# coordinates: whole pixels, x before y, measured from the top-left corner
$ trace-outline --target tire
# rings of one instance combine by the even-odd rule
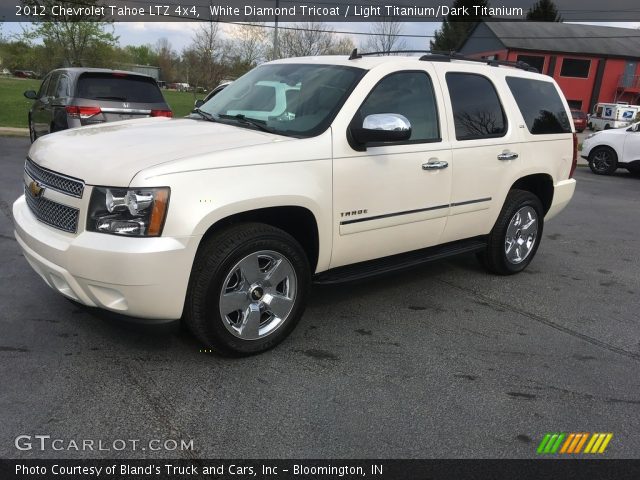
[[[30,139],[31,143],[34,143],[37,138],[31,117],[29,117],[28,123],[29,127],[29,131]]]
[[[604,127],[604,131],[605,130],[611,129],[611,126],[608,124],[607,123]]]
[[[191,331],[205,347],[214,349],[221,354],[231,356],[244,356],[260,353],[274,347],[286,338],[294,328],[303,314],[311,283],[310,266],[305,252],[296,240],[284,231],[267,225],[256,223],[245,223],[229,227],[205,240],[198,250],[192,271],[185,306],[184,321]],[[275,281],[268,278],[277,274]]]
[[[479,253],[479,259],[490,272],[501,275],[510,275],[520,272],[526,268],[535,256],[542,236],[544,219],[544,214],[542,204],[538,197],[527,191],[514,189],[509,192],[499,216],[489,236],[486,251]]]
[[[618,159],[616,153],[612,148],[604,146],[600,146],[593,149],[590,153],[588,159],[589,167],[594,174],[603,175],[611,175],[617,168]]]
[[[588,123],[588,125],[587,126],[590,131],[593,131],[594,129],[593,125],[592,123]]]

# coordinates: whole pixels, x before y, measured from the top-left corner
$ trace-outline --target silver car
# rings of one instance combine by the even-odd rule
[[[151,77],[133,72],[104,69],[82,68],[65,68],[53,70],[45,76],[38,92],[31,90],[24,93],[25,98],[35,100],[28,114],[28,119],[31,141],[35,141],[39,137],[56,131],[107,122],[154,116],[172,117],[172,112],[155,80]]]

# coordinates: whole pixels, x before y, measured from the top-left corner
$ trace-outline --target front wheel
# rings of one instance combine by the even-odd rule
[[[488,238],[488,244],[486,250],[479,255],[482,262],[489,271],[502,275],[508,275],[517,273],[525,269],[532,260],[538,248],[543,229],[544,214],[542,205],[538,197],[527,191],[519,190],[510,190],[500,214]]]
[[[195,259],[185,306],[185,322],[194,335],[206,346],[226,355],[249,355],[259,353],[274,347],[288,336],[302,316],[311,282],[310,268],[305,252],[296,240],[284,231],[264,224],[248,223],[232,226],[205,240]]]
[[[617,155],[614,150],[609,147],[601,146],[593,149],[590,153],[588,159],[589,166],[592,172],[599,175],[611,175],[617,168],[617,164],[618,160]]]

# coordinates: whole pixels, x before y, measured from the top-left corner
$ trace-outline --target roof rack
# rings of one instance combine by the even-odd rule
[[[480,59],[459,54],[453,51],[449,52],[424,50],[399,50],[383,52],[373,52],[359,53],[356,48],[350,53],[349,60],[353,60],[361,58],[364,56],[385,55],[401,53],[425,53],[418,60],[425,61],[432,61],[449,62],[452,60],[458,60],[482,63],[495,67],[500,66],[508,66],[532,72],[539,73],[537,69],[522,61],[511,62],[492,59]]]
[[[360,53],[357,48],[354,48],[349,57],[349,61],[350,60],[358,59],[366,56],[387,55],[405,53],[430,53],[430,50],[398,50],[384,51],[370,52]]]

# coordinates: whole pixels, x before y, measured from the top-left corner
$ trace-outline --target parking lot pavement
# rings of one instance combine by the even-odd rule
[[[176,325],[154,326],[140,325],[74,305],[49,289],[25,262],[11,233],[10,206],[21,190],[21,171],[29,139],[0,138],[0,305],[0,458],[111,457],[305,458],[533,457],[541,437],[548,432],[613,432],[605,457],[637,457],[640,450],[640,375],[640,308],[638,179],[622,172],[612,177],[598,177],[579,167],[577,193],[568,208],[545,226],[544,238],[536,258],[524,273],[509,278],[487,275],[472,255],[345,287],[315,287],[307,313],[290,338],[271,352],[247,359],[225,359],[199,351],[199,345]],[[44,434],[63,439],[194,439],[195,452],[134,452],[16,451],[15,436]]]

